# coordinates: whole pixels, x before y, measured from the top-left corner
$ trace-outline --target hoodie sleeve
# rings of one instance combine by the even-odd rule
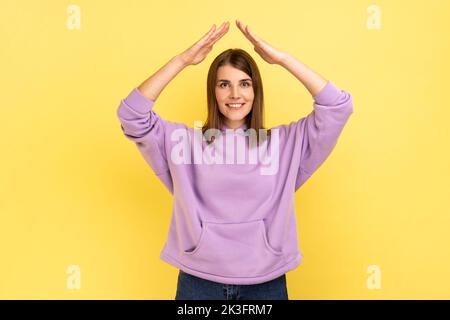
[[[135,87],[124,100],[122,99],[117,110],[117,115],[121,124],[122,131],[126,138],[136,143],[139,150],[156,175],[159,177],[166,186],[171,192],[172,186],[172,180],[170,174],[165,147],[165,141],[166,131],[168,130],[169,122],[161,117],[153,111],[155,101],[149,100]]]
[[[314,98],[313,106],[314,110],[307,116],[298,121],[291,124],[291,130],[295,130],[294,136],[299,143],[299,149],[300,163],[295,184],[295,191],[315,172],[328,157],[334,148],[343,129],[353,111],[353,98],[349,93],[336,87],[330,80],[326,85]]]

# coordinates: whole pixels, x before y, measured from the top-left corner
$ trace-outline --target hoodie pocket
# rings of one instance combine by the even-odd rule
[[[207,273],[231,277],[252,277],[264,275],[272,271],[285,263],[283,256],[283,252],[277,250],[270,246],[267,238],[265,224],[263,220],[256,220],[256,221],[236,223],[220,223],[204,222],[202,230],[197,246],[191,251],[184,251],[184,263],[195,270]]]

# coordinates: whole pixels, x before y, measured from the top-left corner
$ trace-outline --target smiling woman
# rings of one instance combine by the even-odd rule
[[[244,127],[254,129],[257,133],[261,129],[265,129],[263,126],[264,103],[262,79],[256,63],[252,57],[245,51],[241,49],[228,49],[217,56],[210,66],[207,79],[207,90],[208,112],[207,119],[202,129],[203,133],[211,128],[226,129],[224,128],[235,129]],[[258,135],[257,140],[258,145],[262,142]],[[267,137],[271,134],[270,130],[267,130]],[[208,143],[214,141],[208,139]]]
[[[320,76],[293,57],[274,48],[246,28],[240,23],[236,23],[242,32],[254,45],[256,50],[266,62],[280,64],[298,78],[313,95],[314,109],[306,116],[268,130],[263,127],[263,87],[260,73],[252,57],[243,49],[229,49],[219,54],[211,64],[207,78],[207,91],[208,115],[204,127],[200,123],[193,128],[184,124],[164,119],[154,109],[158,95],[174,76],[187,66],[200,63],[218,39],[227,32],[228,23],[215,31],[215,26],[189,49],[174,58],[122,100],[117,111],[125,136],[135,143],[150,167],[174,197],[171,223],[166,243],[160,254],[162,260],[180,270],[176,299],[288,299],[285,273],[296,268],[302,262],[303,256],[298,244],[294,194],[322,164],[334,148],[342,130],[353,111],[352,96]],[[226,131],[214,141],[215,133],[210,138],[207,133],[214,131]],[[259,161],[247,161],[244,156],[257,154]],[[270,150],[270,157],[258,152]],[[253,132],[253,138],[247,135]]]
[[[224,65],[219,68],[216,76],[220,78],[218,81],[215,92],[220,111],[225,117],[224,121],[227,126],[228,127],[233,129],[238,128],[245,122],[245,118],[252,108],[254,95],[253,89],[251,83],[251,79],[247,78],[239,80],[234,80],[234,78],[238,78],[243,76],[247,76],[244,72],[230,65]],[[228,113],[230,110],[235,111],[246,111],[239,114],[232,113]],[[224,78],[233,79],[231,80],[224,80]]]
[[[239,93],[232,92],[231,95],[235,95],[230,99],[236,99],[225,104],[226,106],[235,109],[241,109],[242,106],[247,103],[247,106],[249,103],[239,99]],[[218,81],[218,87],[221,89],[226,89],[226,87],[230,87],[230,90],[234,90],[231,88],[234,84],[230,86],[231,81],[222,79]],[[240,86],[244,88],[251,88],[251,79],[247,78],[248,79],[243,79],[239,80],[239,84],[234,85],[236,86]],[[227,73],[234,73],[239,72],[239,69],[236,69],[231,66],[225,66],[221,67],[219,73],[223,72]],[[219,102],[219,97],[224,94],[223,90],[217,90],[216,95],[218,97],[217,99]],[[237,126],[233,126],[229,124],[228,126],[231,128],[236,127],[239,127],[239,123]],[[226,72],[221,70],[226,69]]]

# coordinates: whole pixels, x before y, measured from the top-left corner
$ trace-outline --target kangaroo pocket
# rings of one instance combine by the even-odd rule
[[[195,270],[211,274],[228,277],[249,277],[262,276],[276,269],[284,264],[283,252],[273,249],[267,240],[265,224],[263,220],[256,221],[236,223],[218,223],[204,222],[202,230],[197,246],[192,250],[183,252],[183,261],[185,265]]]

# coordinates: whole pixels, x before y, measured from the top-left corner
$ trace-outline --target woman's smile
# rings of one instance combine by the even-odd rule
[[[233,103],[235,104],[226,104],[226,106],[230,109],[234,110],[238,110],[242,108],[243,107],[245,103],[236,103],[238,104]]]

